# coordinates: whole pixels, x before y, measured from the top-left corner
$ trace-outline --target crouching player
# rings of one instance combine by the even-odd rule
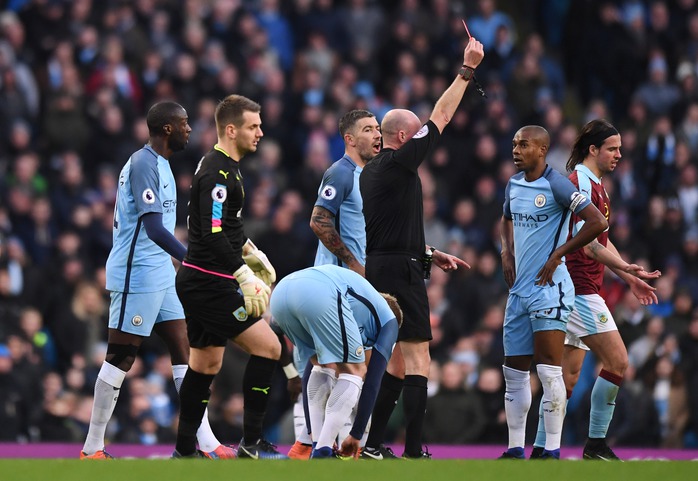
[[[311,458],[327,458],[335,455],[332,447],[340,430],[356,406],[356,416],[350,433],[341,444],[338,454],[342,456],[357,456],[361,439],[373,408],[382,377],[395,344],[402,319],[402,313],[394,297],[377,292],[360,274],[334,265],[322,265],[297,271],[281,280],[272,293],[270,304],[272,315],[278,324],[295,346],[301,359],[310,358],[313,365],[307,384],[308,405],[313,406],[323,405],[316,398],[326,399],[324,411],[312,408],[309,413],[314,449]],[[364,350],[367,346],[374,349],[367,368]]]

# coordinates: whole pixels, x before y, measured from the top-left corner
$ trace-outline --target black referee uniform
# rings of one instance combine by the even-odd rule
[[[396,297],[403,311],[404,318],[398,340],[420,340],[427,341],[432,339],[422,259],[425,253],[422,188],[417,168],[431,152],[440,137],[440,133],[434,122],[428,121],[417,133],[398,150],[384,149],[365,166],[360,176],[360,184],[366,228],[367,245],[366,250],[366,278],[378,291],[392,294]]]
[[[246,241],[241,214],[245,196],[238,162],[216,146],[201,159],[192,182],[190,202],[188,208],[188,250],[176,279],[176,290],[184,308],[190,345],[196,348],[212,346],[225,346],[228,340],[236,337],[246,329],[259,320],[259,318],[248,318],[243,295],[239,291],[239,286],[232,273],[243,265],[242,248]]]

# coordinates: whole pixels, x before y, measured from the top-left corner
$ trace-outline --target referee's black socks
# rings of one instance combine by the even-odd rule
[[[372,415],[370,431],[367,439],[366,446],[373,448],[377,448],[384,443],[385,431],[390,418],[398,401],[400,395],[403,389],[403,379],[394,376],[386,371],[382,379],[381,386],[378,393]]]
[[[427,377],[419,375],[406,375],[404,380],[403,397],[403,405],[406,424],[405,447],[405,455],[412,457],[416,457],[420,455],[422,451],[422,433],[426,410],[427,398]]]

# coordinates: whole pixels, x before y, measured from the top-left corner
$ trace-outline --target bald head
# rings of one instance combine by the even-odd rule
[[[422,124],[418,117],[411,111],[404,109],[393,109],[386,113],[381,123],[381,130],[383,138],[383,143],[384,147],[398,149],[408,140],[412,138],[419,130]]]
[[[547,130],[541,126],[535,125],[528,125],[519,129],[518,133],[525,135],[529,140],[534,141],[540,145],[549,148],[550,142],[550,136]]]

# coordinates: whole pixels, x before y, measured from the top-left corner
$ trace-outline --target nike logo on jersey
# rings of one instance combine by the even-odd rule
[[[164,187],[165,189],[169,187],[169,184],[164,184]]]
[[[269,392],[270,387],[262,388],[256,387],[252,387],[251,389],[252,391],[256,391],[264,393],[266,395],[268,395],[268,390]]]
[[[225,172],[221,170],[219,170],[219,173],[224,176],[224,177],[227,181],[227,178],[229,174],[229,172]]]

